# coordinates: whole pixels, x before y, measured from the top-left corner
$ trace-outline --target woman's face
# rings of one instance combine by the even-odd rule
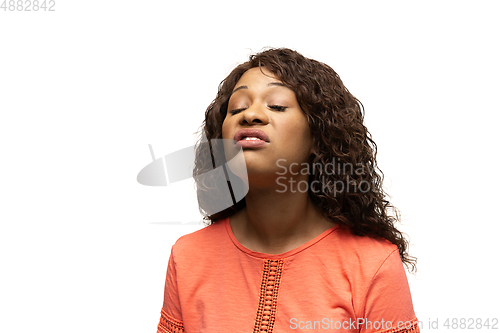
[[[265,176],[275,179],[278,172],[283,174],[285,166],[288,171],[290,166],[293,162],[292,172],[297,172],[302,163],[307,163],[312,150],[312,139],[306,115],[299,106],[295,93],[280,81],[266,68],[253,68],[244,73],[235,86],[229,101],[227,113],[222,126],[222,133],[223,139],[243,139],[240,143],[243,149],[249,179],[254,175]],[[253,132],[244,131],[255,129],[263,132]],[[252,141],[244,138],[249,136]]]

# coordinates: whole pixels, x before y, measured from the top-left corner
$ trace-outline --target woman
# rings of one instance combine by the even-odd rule
[[[158,332],[286,332],[334,329],[345,332],[419,332],[403,264],[414,270],[416,261],[407,252],[408,243],[394,225],[398,218],[397,213],[386,199],[382,186],[382,175],[376,164],[376,147],[363,123],[363,106],[344,86],[338,75],[328,66],[288,49],[270,49],[251,56],[249,61],[237,66],[221,84],[216,98],[207,109],[203,130],[208,140],[216,139],[235,140],[243,151],[248,177],[248,192],[242,200],[219,212],[208,212],[207,198],[219,198],[215,179],[205,178],[197,181],[200,206],[209,225],[198,231],[180,238],[172,248],[167,273],[164,302]],[[200,144],[197,151],[194,175],[203,175],[214,168],[212,156],[218,148]],[[226,177],[232,179],[239,173],[230,167],[225,170]],[[229,147],[226,142],[226,158],[230,159]],[[230,182],[232,190],[240,185]]]

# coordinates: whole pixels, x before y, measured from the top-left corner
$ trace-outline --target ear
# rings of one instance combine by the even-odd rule
[[[318,155],[315,147],[314,140],[311,144],[310,153],[310,155]]]
[[[310,150],[309,160],[312,161],[313,161],[316,156],[318,155],[314,146],[312,144],[312,146]]]

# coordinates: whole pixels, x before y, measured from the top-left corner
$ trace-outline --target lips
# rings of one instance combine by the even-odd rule
[[[267,135],[264,131],[257,129],[243,129],[236,132],[234,138],[235,141],[239,141],[247,137],[254,137],[259,139],[265,142],[269,142],[269,139]]]

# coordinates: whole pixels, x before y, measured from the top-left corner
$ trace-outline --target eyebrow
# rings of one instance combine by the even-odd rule
[[[285,87],[289,89],[291,89],[283,83],[281,82],[271,82],[266,86],[280,86]],[[248,89],[248,86],[240,86],[238,87],[232,91],[232,95],[233,94],[237,91],[243,89]]]

